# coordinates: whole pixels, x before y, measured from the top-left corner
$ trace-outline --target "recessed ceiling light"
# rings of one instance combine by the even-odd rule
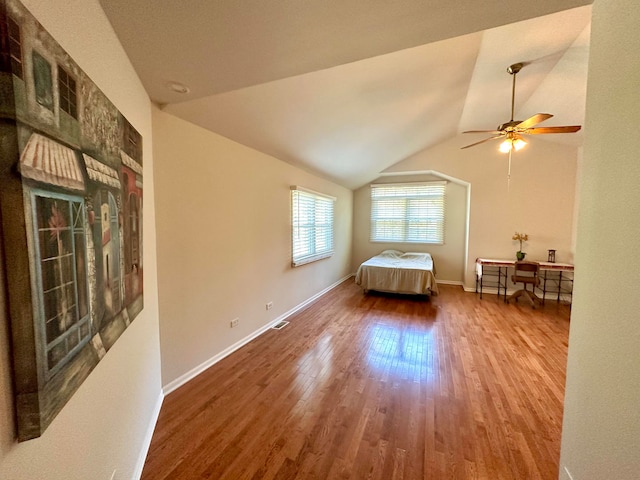
[[[178,82],[174,82],[172,81],[167,83],[167,88],[168,88],[174,92],[182,94],[186,94],[190,92],[190,88],[183,84]]]

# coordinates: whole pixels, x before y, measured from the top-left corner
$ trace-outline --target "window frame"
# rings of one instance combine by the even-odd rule
[[[122,140],[123,150],[132,158],[139,161],[142,157],[142,139],[141,135],[123,115],[122,118]]]
[[[48,380],[69,362],[91,338],[93,334],[91,322],[91,307],[88,266],[86,262],[88,250],[86,240],[86,212],[83,198],[78,196],[52,192],[39,189],[31,189],[32,214],[34,219],[38,218],[38,203],[37,198],[51,199],[67,203],[71,217],[69,225],[65,228],[70,234],[70,243],[71,251],[64,255],[71,257],[76,267],[78,253],[81,249],[85,259],[84,268],[84,282],[78,278],[76,268],[72,272],[71,282],[73,289],[74,308],[76,316],[76,320],[73,325],[50,341],[47,340],[47,320],[45,312],[45,286],[42,265],[43,261],[54,261],[56,257],[43,258],[43,247],[40,241],[40,234],[48,229],[42,230],[35,219],[33,225],[36,258],[35,262],[39,319],[37,326],[39,332],[41,349],[38,353],[40,357],[41,371]],[[67,348],[67,353],[51,367],[49,364],[49,354],[59,343],[66,342],[73,333],[77,334],[78,342]],[[87,302],[84,314],[79,311],[79,299],[82,295]],[[78,236],[81,240],[82,244],[77,244]],[[80,292],[81,287],[85,292]]]
[[[78,116],[77,81],[65,68],[58,64],[58,82],[59,104],[59,108],[73,118],[77,120]]]
[[[291,210],[291,267],[296,267],[330,257],[334,254],[335,236],[335,206],[336,198],[331,196],[298,186],[290,186]],[[300,198],[306,198],[306,202],[313,201],[313,211],[301,212]],[[310,232],[308,236],[307,248],[303,252],[297,253],[306,244],[301,241],[301,229],[308,229]],[[300,219],[304,214],[312,216],[312,223],[301,224]],[[324,238],[325,247],[318,247],[318,240]],[[328,227],[330,231],[321,234]],[[328,224],[323,220],[329,220]]]
[[[20,24],[8,15],[7,18],[7,34],[9,49],[9,59],[11,66],[11,72],[19,78],[24,80],[24,70],[22,46],[22,34]]]
[[[31,60],[36,102],[43,107],[53,112],[54,111],[53,72],[51,64],[48,59],[37,50],[33,49],[31,53]]]
[[[446,187],[447,181],[430,181],[426,182],[375,184],[370,184],[370,243],[398,243],[444,245],[446,218]],[[410,209],[416,210],[420,209],[424,211],[425,215],[411,216]],[[384,202],[387,202],[387,210],[383,210]],[[384,195],[384,189],[389,191],[390,195]],[[430,197],[436,201],[425,202]],[[387,223],[386,229],[382,224]]]

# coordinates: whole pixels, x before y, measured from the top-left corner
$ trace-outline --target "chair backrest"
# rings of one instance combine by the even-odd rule
[[[514,275],[512,275],[512,280],[515,284],[519,282],[529,284],[533,284],[537,285],[539,282],[538,275],[540,266],[538,262],[522,261],[516,261],[514,267]]]

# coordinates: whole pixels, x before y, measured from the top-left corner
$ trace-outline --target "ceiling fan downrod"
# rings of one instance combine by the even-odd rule
[[[516,75],[522,68],[524,66],[523,63],[515,63],[507,68],[507,72],[513,76],[512,88],[511,109],[511,117],[510,122],[514,122],[515,99]]]

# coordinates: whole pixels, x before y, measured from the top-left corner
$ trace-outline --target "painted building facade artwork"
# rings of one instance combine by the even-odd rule
[[[94,368],[143,308],[142,215],[143,209],[142,138],[136,130],[18,0],[0,0],[0,212],[2,220],[2,243],[5,259],[14,372],[18,439],[26,440],[40,436]]]

